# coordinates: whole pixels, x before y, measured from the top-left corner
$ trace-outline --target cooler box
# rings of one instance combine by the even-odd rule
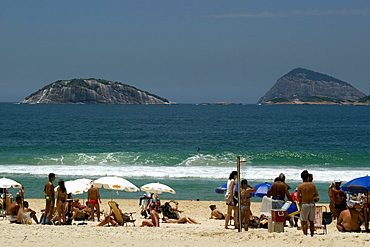
[[[286,212],[287,211],[277,210],[271,210],[272,220],[274,222],[285,222]]]

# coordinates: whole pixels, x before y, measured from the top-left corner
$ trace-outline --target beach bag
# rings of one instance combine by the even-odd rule
[[[227,204],[232,203],[230,202],[234,199],[233,198],[229,192],[226,192],[225,196],[224,194],[224,199]]]

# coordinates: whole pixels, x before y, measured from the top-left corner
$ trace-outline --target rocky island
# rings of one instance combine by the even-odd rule
[[[168,100],[147,92],[143,91],[131,86],[117,82],[100,79],[89,78],[91,79],[81,79],[59,80],[48,85],[27,97],[20,103],[23,104],[173,104],[169,101]]]
[[[273,87],[256,103],[259,104],[349,104],[368,105],[370,102],[366,95],[358,90],[348,83],[327,75],[301,68],[296,68],[291,71],[279,79],[277,81]]]

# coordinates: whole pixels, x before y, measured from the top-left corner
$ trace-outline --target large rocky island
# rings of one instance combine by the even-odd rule
[[[134,87],[117,82],[115,82],[99,79],[90,78],[90,79],[59,80],[48,85],[27,97],[20,103],[23,104],[173,104],[169,101],[168,100],[147,92],[138,89]]]
[[[259,104],[369,104],[369,100],[365,97],[366,95],[355,88],[348,83],[327,75],[301,68],[296,68],[291,71],[279,79],[277,81],[273,87],[256,103]]]

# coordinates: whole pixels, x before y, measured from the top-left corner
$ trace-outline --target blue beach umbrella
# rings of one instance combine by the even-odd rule
[[[257,190],[255,191],[257,192],[251,193],[251,196],[261,197],[261,198],[265,196],[267,196],[267,192],[271,186],[273,184],[269,183],[265,183],[267,182],[263,183],[262,183],[255,186],[253,187]]]
[[[352,180],[341,186],[341,190],[344,191],[348,191],[354,193],[368,193],[369,190],[370,192],[370,178],[369,176],[365,176],[363,177],[359,177]]]
[[[227,184],[224,184],[216,188],[215,192],[221,194],[223,194],[227,189]],[[235,184],[235,190],[237,193],[238,189],[238,184]]]

